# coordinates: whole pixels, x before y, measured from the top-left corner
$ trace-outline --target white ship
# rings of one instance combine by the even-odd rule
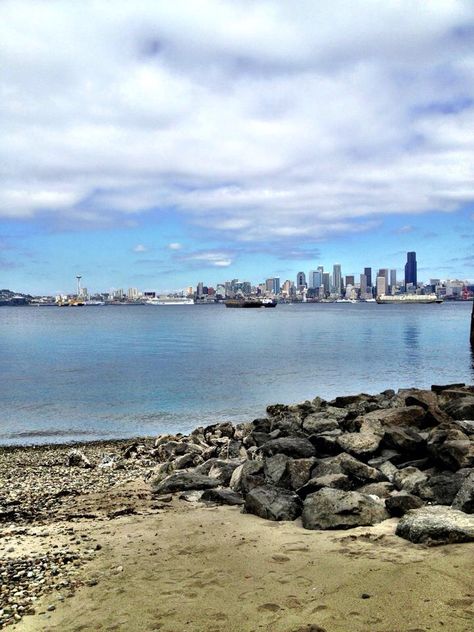
[[[376,302],[380,304],[416,304],[439,303],[443,303],[443,299],[436,296],[438,295],[434,294],[419,295],[415,294],[388,295],[382,294],[376,298]]]
[[[181,297],[168,297],[158,297],[148,298],[145,302],[146,305],[160,306],[167,305],[193,305],[195,301],[191,298]]]

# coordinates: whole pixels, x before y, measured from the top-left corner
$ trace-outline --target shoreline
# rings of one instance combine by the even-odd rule
[[[418,544],[397,535],[402,518],[387,512],[389,498],[423,506],[419,509],[404,508],[408,517],[438,504],[444,517],[464,515],[463,537],[468,538],[474,515],[450,508],[454,497],[466,485],[474,465],[474,422],[459,421],[452,417],[474,405],[474,387],[455,384],[426,390],[410,389],[338,397],[328,403],[319,398],[298,404],[268,406],[267,417],[234,426],[222,423],[195,429],[192,434],[0,447],[0,625],[23,632],[119,630],[127,631],[188,629],[194,632],[254,631],[297,632],[367,632],[405,632],[410,629],[467,632],[474,614],[474,595],[469,577],[474,559],[474,541],[464,543],[456,528],[438,541],[422,540]],[[318,513],[307,516],[312,501],[330,494],[332,509],[342,497],[364,503],[355,513],[347,508],[329,517],[332,523],[311,525]],[[443,428],[455,434],[455,450],[445,438],[433,442]],[[403,613],[411,612],[410,623]]]

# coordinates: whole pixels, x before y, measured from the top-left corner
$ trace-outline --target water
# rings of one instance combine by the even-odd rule
[[[69,308],[0,307],[0,444],[31,443],[153,435],[173,431],[188,431],[199,425],[221,420],[244,421],[263,414],[268,403],[301,401],[319,395],[330,399],[339,394],[370,392],[409,386],[428,387],[433,383],[474,382],[473,358],[469,344],[470,304],[400,306],[368,304],[333,304],[279,305],[275,309],[231,310],[221,305],[161,307],[137,306]]]

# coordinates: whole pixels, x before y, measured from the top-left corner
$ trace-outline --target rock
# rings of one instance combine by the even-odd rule
[[[286,487],[285,478],[286,480],[286,472],[287,464],[290,459],[291,458],[283,454],[276,454],[276,455],[266,459],[264,465],[265,480],[267,483],[282,487]]]
[[[385,446],[389,448],[394,449],[404,454],[415,455],[423,455],[426,451],[426,442],[420,434],[410,427],[406,426],[397,426],[391,425],[385,427],[385,433],[383,441]]]
[[[265,481],[264,469],[264,465],[262,462],[254,461],[245,461],[244,463],[236,468],[233,473],[229,485],[232,490],[246,494],[253,488],[263,485]]]
[[[339,424],[337,419],[332,418],[328,418],[325,413],[317,413],[308,416],[303,423],[303,429],[309,434],[318,434],[339,429]]]
[[[179,499],[188,502],[192,503],[190,502],[196,503],[200,501],[204,492],[201,490],[188,490],[190,491],[186,491],[182,492],[179,496]]]
[[[174,465],[176,470],[186,469],[186,468],[195,466],[199,464],[199,460],[197,463],[195,460],[197,458],[202,462],[201,457],[197,457],[194,454],[187,453],[178,457],[174,460]]]
[[[337,441],[340,447],[345,451],[353,455],[360,457],[365,457],[370,455],[377,451],[381,442],[381,436],[376,434],[359,432],[360,433],[346,433],[338,437]]]
[[[308,437],[309,440],[315,448],[316,452],[316,455],[321,457],[328,456],[333,456],[341,453],[342,449],[339,445],[337,441],[337,436],[339,435],[334,436],[333,434],[325,433],[324,434],[314,435]]]
[[[307,496],[305,501],[302,515],[303,527],[307,529],[346,529],[359,526],[367,526],[375,524],[389,517],[384,505],[369,496],[360,493],[328,488],[324,488],[319,491]]]
[[[412,510],[405,514],[400,520],[397,526],[396,535],[415,543],[438,544],[447,544],[474,541],[474,517],[458,510],[442,506],[432,506]]]
[[[355,487],[372,482],[381,482],[387,479],[379,470],[375,469],[347,454],[343,453],[337,456],[320,460],[318,464],[313,470],[311,474],[313,478],[330,474],[345,474],[350,477]]]
[[[174,471],[174,464],[171,462],[163,462],[158,465],[154,468],[150,474],[153,478],[154,483],[156,484],[161,481],[168,476]]]
[[[238,493],[230,489],[219,488],[215,489],[208,489],[204,491],[201,497],[202,501],[210,502],[221,505],[242,505],[244,501],[243,497]]]
[[[246,495],[244,508],[246,512],[254,514],[263,518],[276,521],[287,520],[293,520],[301,514],[302,503],[298,495],[291,491],[267,485],[254,488]]]
[[[67,453],[67,465],[69,466],[80,467],[89,469],[94,467],[90,461],[83,452],[77,449],[73,449]]]
[[[433,385],[431,386],[431,390],[435,393],[439,394],[446,390],[454,389],[463,387],[466,385],[463,383],[451,383],[453,384],[441,385]]]
[[[218,480],[205,475],[197,474],[194,472],[188,472],[180,471],[172,474],[158,482],[152,481],[152,492],[159,494],[171,493],[179,491],[207,489],[217,487],[219,484]]]
[[[371,459],[367,462],[369,466],[376,468],[380,468],[381,465],[388,461],[395,459],[399,459],[401,455],[397,451],[389,449],[383,449],[379,455]]]
[[[290,459],[287,464],[286,472],[287,478],[287,485],[289,489],[296,490],[300,488],[307,483],[311,475],[311,472],[317,460],[313,457],[312,458],[302,459]]]
[[[417,488],[428,480],[428,476],[423,472],[414,467],[407,467],[396,472],[393,476],[393,482],[397,489],[405,491],[409,493],[416,492]]]
[[[218,460],[218,462],[213,463],[209,471],[208,476],[211,478],[218,480],[219,484],[224,486],[228,486],[230,482],[232,475],[235,470],[241,463],[240,461],[228,461]]]
[[[307,496],[325,487],[346,490],[350,490],[352,486],[351,482],[348,476],[344,474],[328,474],[328,475],[312,478],[304,485],[296,491],[303,500]]]
[[[363,486],[357,489],[359,493],[378,496],[380,498],[384,499],[389,497],[395,486],[390,482],[381,482],[379,483],[371,483]]]
[[[365,420],[378,420],[384,426],[407,426],[422,427],[425,414],[425,410],[420,406],[407,406],[403,407],[385,409],[381,409],[368,413],[358,422],[361,423]]]
[[[435,504],[446,505],[451,505],[460,489],[465,479],[465,475],[460,472],[455,472],[446,471],[431,475],[427,481],[417,486],[417,494],[422,498]]]
[[[260,451],[264,456],[272,456],[276,454],[284,454],[293,458],[306,458],[315,456],[316,452],[314,447],[308,439],[300,437],[283,437],[277,439],[271,440],[261,446]]]
[[[460,430],[455,424],[442,424],[430,431],[427,440],[427,446],[428,452],[437,463],[455,471],[461,468],[474,466],[474,444],[465,433]]]
[[[394,475],[398,472],[398,468],[389,460],[380,465],[379,470],[391,483],[393,480]]]
[[[397,492],[397,493],[385,499],[385,504],[386,508],[390,515],[394,517],[399,517],[403,515],[408,511],[412,509],[416,509],[422,507],[424,504],[421,499],[407,492]]]
[[[470,395],[459,399],[455,399],[444,406],[444,410],[448,415],[454,419],[459,420],[474,420],[474,396]]]
[[[469,514],[474,514],[474,470],[465,478],[452,504],[452,508],[462,511]]]
[[[426,410],[431,408],[435,410],[438,406],[438,399],[434,391],[423,390],[414,388],[412,389],[399,389],[397,395],[397,399],[403,403],[403,406],[419,406]]]

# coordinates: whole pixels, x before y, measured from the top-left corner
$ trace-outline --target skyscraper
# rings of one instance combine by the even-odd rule
[[[416,252],[407,252],[407,261],[405,265],[405,288],[408,284],[412,284],[415,288],[417,285],[417,267]]]
[[[397,282],[396,273],[397,273],[396,269],[391,269],[390,272],[390,290],[392,294],[394,294],[396,290]]]
[[[370,267],[365,267],[364,270],[364,275],[366,276],[367,286],[370,287],[372,286],[372,268]]]
[[[297,283],[296,283],[298,287],[304,287],[306,284],[306,276],[304,272],[298,272],[297,277]]]
[[[365,296],[367,292],[367,276],[364,274],[360,274],[360,293],[361,297],[365,297]]]
[[[333,290],[335,294],[340,295],[342,290],[342,280],[341,265],[339,264],[334,264],[333,267]]]

